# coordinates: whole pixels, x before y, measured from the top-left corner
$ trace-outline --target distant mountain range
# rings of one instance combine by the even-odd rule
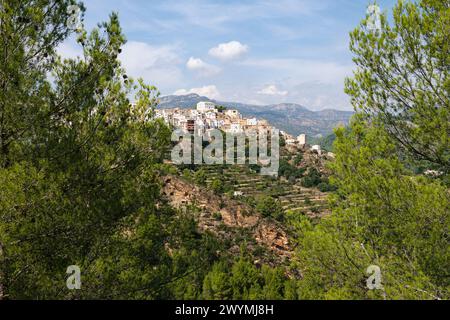
[[[286,103],[271,105],[255,105],[232,102],[226,102],[213,100],[206,97],[195,94],[177,96],[174,95],[161,97],[158,108],[164,109],[177,108],[195,108],[197,103],[201,101],[209,101],[219,105],[225,106],[229,109],[238,109],[245,117],[254,117],[268,120],[270,124],[295,136],[305,132],[310,137],[325,136],[330,134],[336,126],[343,125],[347,125],[354,112],[348,111],[342,111],[330,109],[314,112],[298,104]]]

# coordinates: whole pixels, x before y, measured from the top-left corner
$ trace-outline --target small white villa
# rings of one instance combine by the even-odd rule
[[[313,145],[311,148],[312,151],[316,151],[319,155],[322,153],[321,146],[319,145]]]
[[[306,134],[302,134],[298,136],[297,139],[299,145],[302,146],[306,145]]]
[[[199,102],[197,105],[197,111],[204,113],[213,111],[214,112],[216,108],[215,104],[210,102]]]
[[[255,126],[259,123],[258,122],[256,118],[249,118],[251,119],[247,119],[247,121],[246,121],[248,126]]]

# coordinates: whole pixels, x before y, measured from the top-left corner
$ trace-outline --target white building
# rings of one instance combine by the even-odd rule
[[[210,102],[199,102],[197,105],[197,111],[204,113],[210,111],[214,111],[215,109],[215,104]]]
[[[255,126],[259,123],[258,122],[256,118],[250,118],[252,119],[247,119],[247,125],[250,126]]]
[[[313,145],[311,148],[312,151],[317,151],[317,152],[320,156],[321,152],[321,146],[319,145]]]
[[[216,118],[216,113],[214,112],[209,111],[205,113],[206,120],[207,119],[216,119],[217,117]]]
[[[217,120],[215,119],[209,119],[209,118],[205,120],[205,124],[206,123],[208,128],[215,129],[219,128],[219,124]]]
[[[196,111],[198,110],[192,109],[190,111],[191,118],[192,116],[195,120],[196,119],[200,116],[200,112]]]
[[[230,124],[230,127],[229,132],[232,133],[240,133],[242,132],[242,128],[240,124],[241,123],[234,123]]]
[[[173,117],[173,125],[177,127],[183,127],[186,122],[187,124],[187,119],[184,115],[176,114]]]
[[[306,145],[306,134],[302,134],[298,136],[297,139],[298,142],[300,146],[302,146]]]
[[[205,122],[201,119],[196,119],[195,124],[196,128],[202,132],[204,132],[204,129],[205,131],[206,126]]]
[[[231,118],[240,118],[240,114],[238,110],[226,110],[225,113],[225,115]]]
[[[297,141],[294,139],[287,139],[286,142],[286,144],[291,145],[295,145]]]
[[[424,173],[425,175],[433,177],[438,177],[444,174],[443,172],[435,170],[426,170]]]

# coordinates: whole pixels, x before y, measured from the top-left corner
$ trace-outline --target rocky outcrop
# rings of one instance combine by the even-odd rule
[[[199,229],[205,231],[209,231],[223,238],[232,237],[236,235],[235,233],[245,231],[258,244],[268,249],[277,260],[283,260],[289,258],[292,253],[287,234],[279,224],[271,220],[264,218],[249,206],[224,196],[216,195],[211,191],[188,182],[176,176],[165,176],[163,179],[164,184],[162,190],[163,194],[172,206],[180,209],[184,209],[192,205],[199,209],[195,217],[197,219]],[[228,229],[224,232],[224,226]]]

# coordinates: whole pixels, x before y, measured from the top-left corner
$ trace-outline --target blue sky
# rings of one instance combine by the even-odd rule
[[[202,0],[166,1],[122,0],[87,0],[86,5],[85,27],[92,29],[97,22],[106,20],[110,11],[118,12],[124,32],[128,41],[120,58],[129,75],[144,78],[147,82],[157,86],[163,95],[174,94],[198,93],[219,100],[259,104],[287,102],[299,103],[313,110],[332,108],[345,110],[352,109],[343,90],[344,77],[351,75],[353,66],[348,48],[348,34],[364,17],[369,0],[243,0],[212,1]],[[72,56],[80,51],[71,41],[61,45],[60,51],[63,55]],[[382,10],[390,11],[397,0],[377,1]]]

